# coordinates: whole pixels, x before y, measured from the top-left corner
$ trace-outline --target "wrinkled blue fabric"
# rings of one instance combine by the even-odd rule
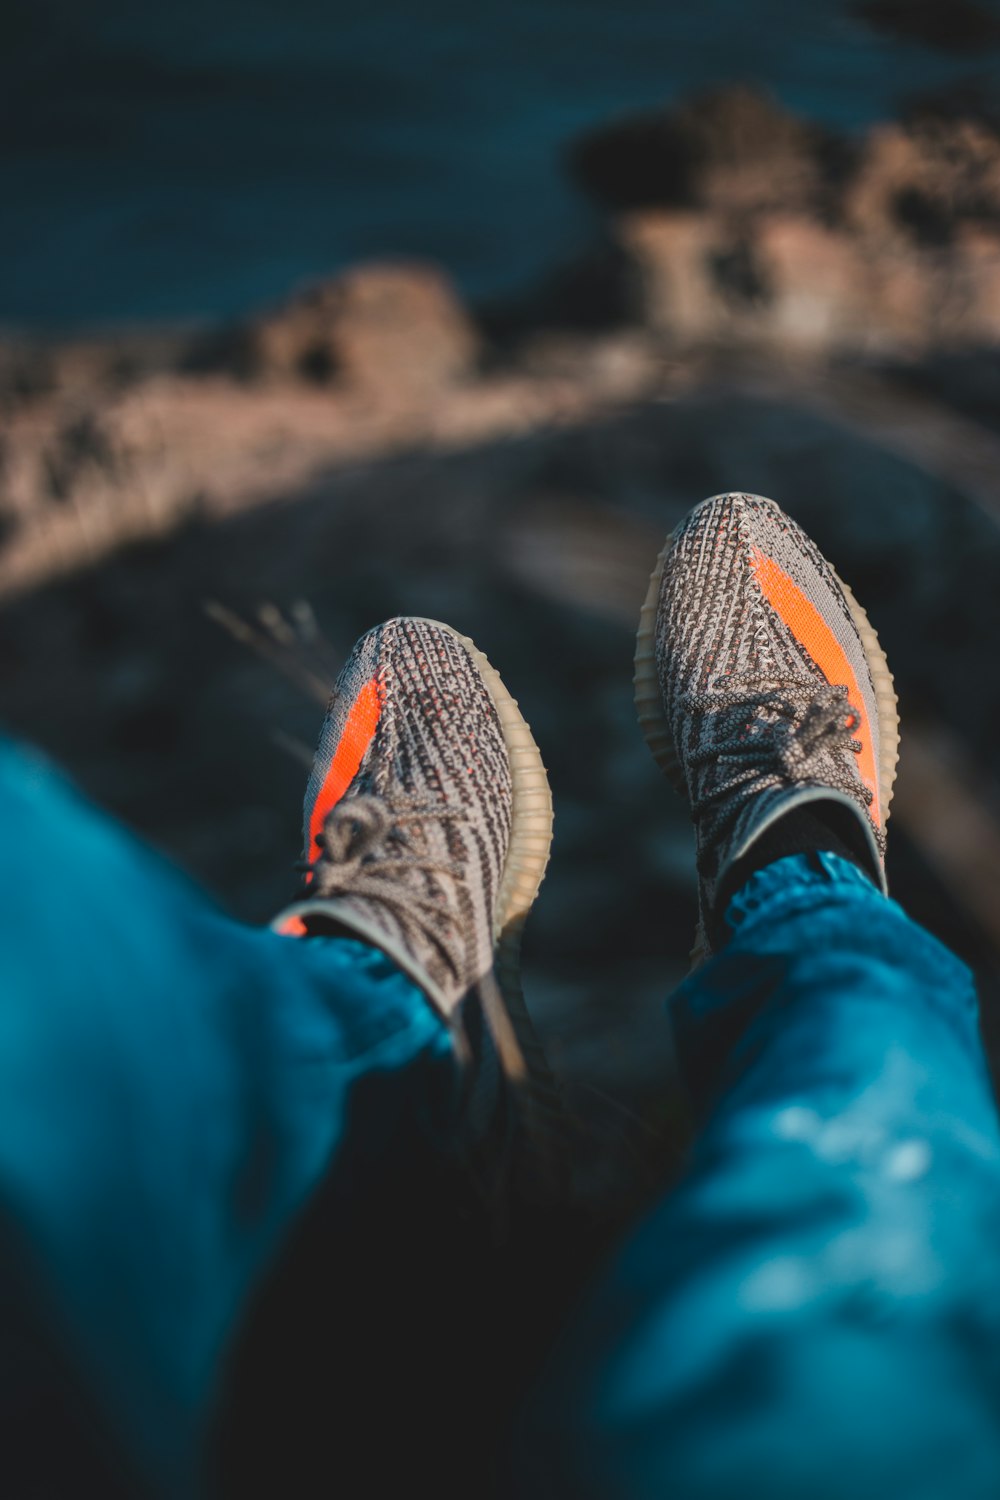
[[[847,862],[814,854],[782,860],[758,872],[730,904],[728,946],[683,985],[671,1004],[681,1066],[702,1124],[685,1175],[612,1258],[554,1354],[517,1440],[517,1494],[579,1500],[793,1500],[995,1499],[1000,1489],[1000,1132],[977,1030],[976,1000],[970,973]],[[0,744],[0,1332],[31,1335],[35,1309],[148,1486],[166,1495],[196,1495],[200,1448],[220,1366],[244,1308],[317,1188],[332,1181],[349,1207],[353,1172],[370,1173],[424,1136],[436,1151],[454,1129],[460,1089],[447,1030],[412,984],[375,950],[344,939],[299,942],[233,922],[175,871],[90,807],[37,756]],[[0,1360],[0,1398],[18,1382],[18,1348]],[[378,1107],[355,1108],[375,1082]]]
[[[448,1031],[418,990],[380,953],[350,939],[299,941],[232,921],[175,871],[91,807],[38,756],[0,741],[0,1252],[12,1234],[46,1318],[142,1476],[166,1494],[195,1495],[200,1445],[221,1358],[247,1300],[307,1199],[343,1162],[356,1091],[382,1078],[377,1136],[368,1133],[360,1149],[371,1167],[420,1129],[436,1140],[453,1129],[458,1077]]]
[[[755,873],[726,913],[733,934],[721,953],[682,984],[672,1003],[681,1062],[703,1123],[682,1182],[656,1206],[607,1267],[559,1348],[529,1408],[519,1439],[519,1493],[577,1500],[842,1500],[906,1496],[908,1500],[983,1500],[1000,1495],[1000,1133],[977,1028],[977,1001],[969,971],[852,866],[830,854],[787,857]]]

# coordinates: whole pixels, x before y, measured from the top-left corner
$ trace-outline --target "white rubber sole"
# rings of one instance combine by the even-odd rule
[[[645,600],[641,608],[634,662],[634,690],[637,715],[644,737],[657,764],[680,795],[687,798],[686,786],[663,703],[655,657],[655,630],[664,566],[674,539],[673,531],[667,537],[651,575]],[[861,640],[874,687],[878,719],[880,753],[878,770],[880,801],[884,824],[888,819],[898,761],[899,733],[898,702],[886,657],[867,615],[847,585],[834,573],[837,583],[842,590]],[[698,933],[692,957],[697,961],[704,955],[703,935]]]

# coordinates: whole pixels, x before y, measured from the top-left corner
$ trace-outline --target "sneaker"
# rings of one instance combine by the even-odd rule
[[[495,670],[470,641],[446,625],[420,618],[394,618],[359,639],[335,684],[304,799],[303,896],[274,921],[277,931],[294,936],[347,934],[380,948],[414,981],[451,1028],[469,1083],[468,1134],[482,1135],[505,1097],[513,1096],[522,1129],[539,1135],[543,1118],[558,1113],[555,1085],[523,1000],[519,976],[522,928],[545,873],[551,841],[552,807],[546,773],[529,728]]]
[[[640,620],[635,665],[636,704],[641,725],[655,759],[689,804],[696,835],[700,920],[694,958],[708,955],[723,937],[716,899],[726,875],[775,821],[808,802],[837,829],[884,892],[885,829],[897,761],[898,718],[892,678],[876,635],[861,607],[802,529],[772,501],[753,495],[729,492],[698,504],[668,539],[654,570]]]

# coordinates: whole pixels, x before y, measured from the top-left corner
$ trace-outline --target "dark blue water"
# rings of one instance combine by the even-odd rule
[[[997,58],[951,60],[917,45],[881,39],[852,17],[842,0],[464,0],[178,0],[159,6],[137,0],[0,0],[0,323],[43,326],[229,315],[280,296],[291,286],[363,256],[412,253],[444,262],[473,296],[509,290],[581,243],[588,212],[563,178],[559,153],[577,132],[615,113],[659,102],[714,82],[744,79],[768,85],[790,106],[851,129],[890,113],[900,97],[990,66],[998,81]]]

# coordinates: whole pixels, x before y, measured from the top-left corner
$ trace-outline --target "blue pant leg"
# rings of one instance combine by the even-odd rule
[[[710,1500],[862,1500],[894,1494],[913,1500],[987,1500],[1000,1492],[1000,1133],[978,1034],[976,998],[968,971],[846,862],[818,855],[787,858],[757,873],[731,905],[732,940],[675,998],[679,1039],[697,1091],[716,1097],[681,1185],[651,1213],[606,1271],[553,1362],[520,1436],[524,1492],[586,1500]]]
[[[373,1172],[401,1138],[447,1133],[457,1098],[456,1068],[446,1028],[417,989],[377,951],[345,939],[299,941],[232,922],[179,874],[91,808],[37,757],[0,743],[0,1252],[12,1238],[55,1335],[144,1477],[164,1492],[192,1496],[205,1419],[221,1359],[244,1304],[307,1198],[349,1158]],[[364,1110],[370,1133],[361,1144],[350,1135],[356,1099],[374,1084],[381,1088],[378,1111]]]

